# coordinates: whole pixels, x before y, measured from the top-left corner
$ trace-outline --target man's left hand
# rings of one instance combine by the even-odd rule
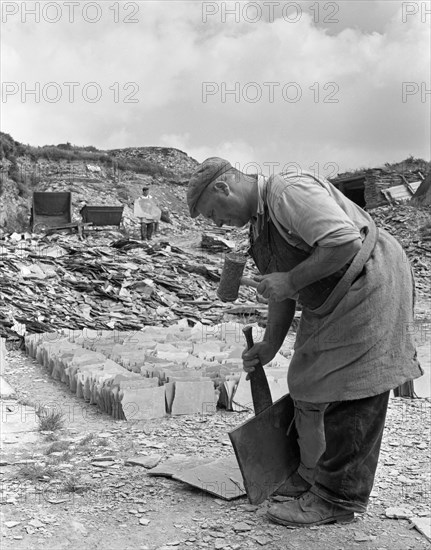
[[[255,276],[254,279],[260,283],[257,288],[257,292],[267,299],[273,301],[279,302],[288,299],[296,300],[298,297],[298,291],[293,288],[291,278],[289,272],[277,272],[262,276]]]

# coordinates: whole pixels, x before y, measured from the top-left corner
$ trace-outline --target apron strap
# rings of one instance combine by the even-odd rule
[[[311,310],[313,315],[324,316],[333,310],[348,292],[354,280],[358,277],[372,253],[378,240],[378,228],[372,219],[368,228],[367,232],[360,251],[356,254],[347,270],[323,304],[317,308]]]

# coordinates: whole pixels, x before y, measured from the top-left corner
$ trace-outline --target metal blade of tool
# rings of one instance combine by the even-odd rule
[[[288,435],[286,435],[294,417],[294,406],[291,398],[288,394],[263,411],[228,434],[234,449],[243,479],[246,492],[251,504],[260,504],[276,491],[297,469],[299,464],[299,450],[296,430],[293,426]]]
[[[294,416],[294,405],[289,393],[272,405],[272,399],[266,375],[260,362],[254,372],[249,374],[251,385],[252,397],[256,416],[229,433],[230,438],[243,477],[245,490],[249,499],[252,504],[259,504],[275,492],[298,467],[299,463],[299,447],[297,441],[297,432],[293,424]],[[251,327],[245,327],[243,331],[246,337],[248,350],[254,345],[252,336]]]

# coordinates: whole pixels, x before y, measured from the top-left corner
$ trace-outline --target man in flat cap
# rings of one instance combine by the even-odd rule
[[[295,423],[301,460],[298,469],[276,492],[296,499],[269,507],[268,515],[271,520],[289,526],[306,526],[353,520],[354,512],[364,512],[372,489],[380,448],[390,390],[422,375],[409,329],[413,321],[414,282],[412,272],[406,256],[398,242],[384,230],[378,230],[370,215],[348,199],[325,178],[303,171],[284,172],[270,177],[248,175],[236,169],[226,160],[214,156],[203,162],[190,179],[187,198],[191,217],[204,216],[220,227],[224,224],[241,227],[250,222],[250,253],[261,275],[257,291],[268,300],[268,320],[263,340],[243,354],[244,371],[251,373],[259,360],[264,365],[271,361],[281,346],[293,319],[297,300],[302,305],[302,313],[288,375],[288,386],[295,408]]]

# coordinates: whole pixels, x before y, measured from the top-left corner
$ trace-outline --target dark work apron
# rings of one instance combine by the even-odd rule
[[[288,272],[310,256],[312,254],[288,243],[279,232],[271,219],[267,208],[265,207],[260,232],[255,240],[253,236],[253,227],[250,227],[250,246],[248,253],[253,259],[261,275],[264,275],[275,272]],[[335,273],[327,277],[317,281],[300,290],[298,294],[298,301],[304,306],[311,309],[317,308],[323,304],[349,267],[350,262]]]

